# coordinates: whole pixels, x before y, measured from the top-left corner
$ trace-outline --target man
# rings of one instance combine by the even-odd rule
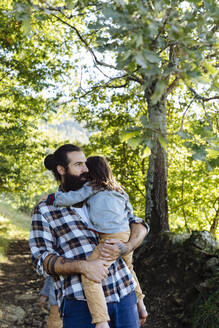
[[[147,229],[141,220],[135,217],[130,219],[131,236],[127,244],[115,239],[109,240],[102,248],[101,259],[89,261],[86,260],[98,243],[98,235],[87,228],[88,217],[85,203],[79,208],[73,207],[57,208],[42,201],[36,207],[33,215],[30,236],[30,247],[35,265],[39,274],[47,273],[54,277],[57,299],[63,318],[63,328],[86,328],[95,327],[91,323],[91,317],[86,303],[79,274],[83,274],[93,281],[102,282],[110,317],[110,328],[139,328],[139,321],[136,304],[136,297],[134,291],[134,281],[121,256],[132,251],[139,246],[145,236]],[[86,166],[86,157],[79,147],[69,144],[60,147],[51,155],[47,156],[44,163],[47,169],[52,170],[57,181],[61,183],[61,189],[65,192],[73,189],[77,190],[84,184],[88,170]],[[145,308],[139,308],[140,325],[144,323],[147,315]],[[109,269],[106,269],[107,260],[116,260]]]

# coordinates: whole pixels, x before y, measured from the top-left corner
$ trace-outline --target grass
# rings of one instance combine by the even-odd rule
[[[5,260],[5,254],[9,245],[11,241],[21,239],[28,239],[30,227],[30,216],[21,212],[17,211],[9,202],[6,202],[0,201],[0,262]]]
[[[210,296],[207,296],[201,295],[197,301],[197,305],[195,311],[194,310],[193,324],[192,328],[200,328],[198,327],[207,328],[214,328],[219,327],[219,318],[218,314],[219,300],[219,291],[217,288],[215,291],[211,292]],[[218,282],[218,278],[216,281]],[[216,289],[216,284],[215,287]]]

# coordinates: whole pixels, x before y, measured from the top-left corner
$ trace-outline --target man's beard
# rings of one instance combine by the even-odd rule
[[[62,184],[62,188],[67,192],[71,190],[75,191],[83,187],[83,186],[87,181],[87,179],[88,175],[86,171],[79,176],[72,175],[68,173],[67,172],[64,176],[64,180]]]

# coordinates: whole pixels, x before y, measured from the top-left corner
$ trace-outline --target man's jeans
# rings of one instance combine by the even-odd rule
[[[122,298],[120,302],[108,303],[108,310],[110,318],[110,328],[139,328],[139,319],[137,307],[137,298],[135,292],[133,292],[123,298]],[[64,303],[63,312],[63,328],[94,328],[96,324],[91,324],[92,319],[86,302],[84,301],[73,300],[65,299]]]

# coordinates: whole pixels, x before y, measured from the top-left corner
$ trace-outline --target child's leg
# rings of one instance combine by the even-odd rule
[[[47,328],[62,328],[63,326],[58,309],[58,305],[51,305],[50,308],[50,312],[49,317],[47,323]]]
[[[144,298],[145,295],[142,292],[138,279],[134,270],[132,262],[133,258],[133,252],[125,256],[123,256],[123,257],[128,267],[131,272],[134,279],[136,283],[135,291],[138,299],[138,301]]]
[[[110,320],[108,313],[105,297],[102,287],[102,285],[103,284],[94,282],[88,279],[86,276],[82,275],[81,277],[84,291],[87,301],[88,306],[92,317],[92,323],[106,322]],[[100,254],[99,250],[97,246],[90,256],[89,255],[88,260],[94,260],[99,258]]]
[[[96,283],[90,280],[83,275],[81,277],[84,291],[87,301],[88,306],[92,317],[92,323],[106,322],[110,320],[108,313],[105,297],[102,287],[102,283]],[[118,238],[118,234],[101,234],[100,232],[100,244],[96,247],[92,253],[88,258],[88,260],[94,260],[99,258],[100,254],[99,248],[101,243],[103,243],[106,239],[113,238]],[[114,261],[109,261],[108,268],[113,262]],[[126,238],[128,241],[128,236]]]

